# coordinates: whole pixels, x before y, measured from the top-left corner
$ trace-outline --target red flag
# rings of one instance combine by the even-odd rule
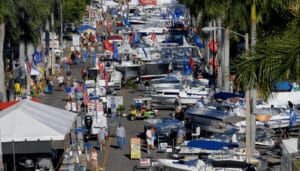
[[[88,105],[89,101],[89,96],[87,90],[85,90],[83,96],[83,103],[86,105]]]
[[[25,62],[26,68],[26,74],[29,75],[31,74],[32,63],[28,60]]]
[[[104,63],[103,63],[99,61],[98,64],[98,69],[101,74],[104,70],[104,66],[105,67]]]
[[[193,58],[191,56],[189,59],[189,63],[192,69],[194,69],[195,64]]]
[[[211,39],[208,44],[209,49],[215,53],[219,50],[218,49],[217,42],[215,40]]]
[[[131,44],[132,46],[134,38],[135,34],[135,32],[133,31],[129,39],[130,46]]]
[[[212,58],[211,58],[209,62],[209,65],[212,66],[213,66],[213,67],[217,72],[218,68],[218,64],[216,59]]]
[[[108,81],[109,81],[110,77],[110,75],[108,71],[105,71],[105,80]]]
[[[153,41],[157,41],[156,33],[154,32],[152,32],[151,35],[151,40]]]
[[[113,44],[111,43],[107,40],[103,40],[103,43],[106,50],[113,52],[114,48],[113,49]]]

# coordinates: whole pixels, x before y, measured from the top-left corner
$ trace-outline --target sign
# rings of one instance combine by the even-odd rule
[[[107,109],[110,108],[111,108],[111,104],[114,103],[117,109],[119,105],[123,105],[123,96],[107,96]]]
[[[52,48],[59,48],[59,41],[57,40],[51,40],[49,43],[49,47]]]
[[[298,139],[296,138],[289,138],[291,139],[282,140],[282,143],[284,148],[284,152],[289,153],[287,154],[297,153],[298,151]]]
[[[141,157],[141,142],[140,138],[131,138],[130,141],[130,150],[131,148],[130,154],[130,158],[133,159],[140,159]]]
[[[72,36],[72,45],[75,46],[80,46],[80,36],[76,34],[75,34],[73,35]]]

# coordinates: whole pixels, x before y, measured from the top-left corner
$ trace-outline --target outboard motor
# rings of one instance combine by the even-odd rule
[[[93,120],[92,116],[88,115],[86,115],[84,120],[85,126],[87,130],[87,133],[90,134],[91,132],[91,128],[92,126]]]

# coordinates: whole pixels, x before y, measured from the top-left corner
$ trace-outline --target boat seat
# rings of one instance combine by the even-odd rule
[[[199,126],[198,126],[195,131],[195,133],[192,133],[192,140],[197,139],[200,137],[201,130]]]

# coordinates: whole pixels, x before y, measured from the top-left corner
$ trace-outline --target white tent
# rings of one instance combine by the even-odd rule
[[[24,100],[0,112],[0,119],[1,141],[2,143],[7,142],[42,141],[59,141],[64,140],[66,134],[69,133],[72,126],[76,118],[76,114],[71,112],[29,100]]]

